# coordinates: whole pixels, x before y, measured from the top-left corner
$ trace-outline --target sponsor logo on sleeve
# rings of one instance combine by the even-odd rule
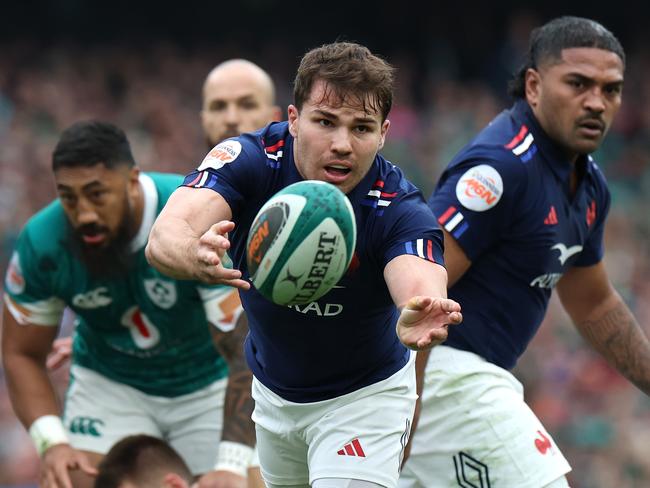
[[[25,281],[22,270],[18,253],[15,250],[14,252],[8,266],[6,274],[6,287],[9,292],[16,295],[23,293],[25,286]]]
[[[241,153],[242,147],[240,142],[236,140],[227,140],[220,143],[209,152],[200,165],[197,170],[199,171],[203,171],[209,168],[211,169],[218,170],[226,164],[233,162],[239,155]]]
[[[463,174],[456,186],[456,197],[463,206],[468,209],[479,212],[485,211],[495,206],[499,201],[503,193],[503,182],[501,176],[492,166],[486,164],[482,164],[471,168]]]

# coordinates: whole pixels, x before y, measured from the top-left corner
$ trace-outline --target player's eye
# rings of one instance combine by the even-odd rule
[[[66,194],[60,194],[59,197],[62,204],[67,206],[74,205],[77,199],[74,195],[65,193]]]
[[[244,109],[249,110],[253,110],[258,108],[258,103],[253,100],[247,100],[242,102],[241,101],[240,106]]]
[[[88,195],[89,199],[93,201],[95,203],[101,203],[103,200],[106,194],[106,190],[94,190]]]
[[[327,119],[319,119],[318,122],[321,126],[326,127],[330,127],[333,125],[331,121]]]
[[[357,126],[355,130],[358,132],[363,134],[371,131],[371,128],[365,125],[359,125],[361,126]]]

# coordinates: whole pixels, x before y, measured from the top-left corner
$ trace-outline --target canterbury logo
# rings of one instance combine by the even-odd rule
[[[87,435],[97,437],[101,437],[101,432],[97,429],[105,424],[101,419],[86,417],[74,417],[70,423],[69,428],[71,433],[76,434]]]
[[[575,245],[568,248],[563,243],[559,243],[551,247],[552,250],[559,250],[560,254],[558,258],[562,266],[570,257],[579,252],[584,248],[580,245]]]
[[[336,453],[341,456],[367,457],[364,452],[358,439],[355,439],[348,443],[343,446],[343,448]]]

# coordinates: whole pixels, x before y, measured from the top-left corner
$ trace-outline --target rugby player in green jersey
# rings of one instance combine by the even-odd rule
[[[53,169],[59,198],[33,216],[21,232],[6,275],[3,319],[2,356],[12,403],[18,417],[29,430],[42,457],[40,487],[91,487],[97,464],[115,441],[132,433],[145,433],[166,439],[184,458],[195,476],[218,469],[224,486],[246,486],[246,478],[239,472],[242,448],[254,445],[254,429],[250,420],[250,375],[242,356],[242,328],[234,323],[244,321],[236,291],[227,287],[206,287],[193,281],[178,281],[165,277],[148,265],[143,253],[150,227],[172,191],[182,182],[181,176],[141,172],[136,168],[125,134],[115,126],[97,121],[74,124],[63,133],[53,153]],[[66,305],[75,312],[77,319],[70,383],[62,413],[44,365]],[[236,417],[244,412],[245,426],[237,419],[231,423],[224,401],[232,387],[245,394],[230,413]],[[211,329],[220,337],[221,355],[213,348]],[[228,369],[235,380],[227,383]]]

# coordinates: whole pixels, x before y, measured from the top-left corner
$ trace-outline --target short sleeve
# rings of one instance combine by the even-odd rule
[[[488,160],[474,160],[461,163],[447,169],[441,178],[428,203],[439,223],[458,243],[470,260],[474,260],[497,241],[511,218],[514,206],[525,182],[525,176],[517,163]]]
[[[36,252],[27,231],[23,230],[20,236],[6,272],[5,281],[5,303],[9,311],[18,323],[24,325],[30,324],[48,326],[59,326],[65,306],[63,300],[56,296],[50,286],[51,278],[48,274],[50,272],[40,270],[38,265],[40,258]]]

